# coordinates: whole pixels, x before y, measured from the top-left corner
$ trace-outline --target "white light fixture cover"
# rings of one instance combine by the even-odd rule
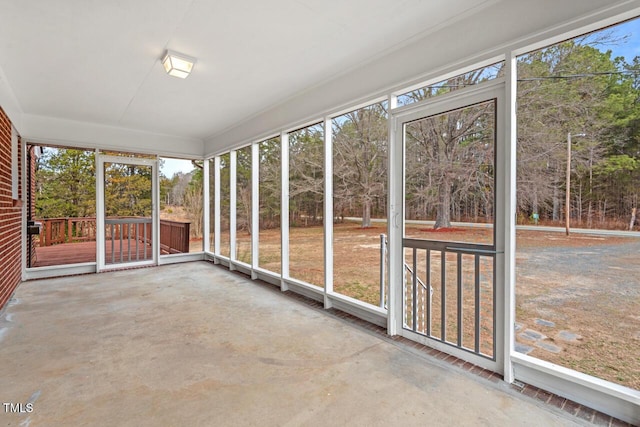
[[[190,73],[197,59],[182,54],[167,50],[162,60],[162,63],[167,73],[172,76],[185,79]]]

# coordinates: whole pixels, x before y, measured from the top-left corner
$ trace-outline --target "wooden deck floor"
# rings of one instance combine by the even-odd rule
[[[44,247],[36,247],[36,255],[31,267],[39,267],[61,265],[91,262],[96,262],[96,241],[88,242],[68,243]],[[120,241],[115,241],[114,249],[115,255],[115,262],[112,262],[112,256],[111,243],[107,242],[106,253],[106,264],[120,264]],[[131,261],[145,260],[145,245],[138,243],[138,258],[136,258],[135,243],[132,243],[131,254]],[[123,242],[123,261],[128,263],[129,257],[127,250],[127,241]],[[152,259],[152,250],[150,246],[146,244],[146,260]]]

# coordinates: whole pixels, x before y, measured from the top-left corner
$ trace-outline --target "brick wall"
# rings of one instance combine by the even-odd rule
[[[19,203],[12,198],[11,137],[11,123],[5,112],[0,107],[0,310],[4,306],[21,280],[21,245],[22,211]],[[21,176],[23,171],[19,170],[20,178],[19,198],[22,199]],[[19,158],[19,165],[23,161]]]

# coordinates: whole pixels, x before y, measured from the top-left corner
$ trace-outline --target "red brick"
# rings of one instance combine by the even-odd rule
[[[21,278],[22,253],[21,246],[22,214],[21,208],[15,207],[11,192],[12,182],[11,155],[11,123],[5,112],[0,107],[0,309],[4,306],[20,282]],[[18,196],[22,199],[22,171],[20,167],[18,177],[20,184],[18,188]],[[21,152],[18,160],[21,167]]]
[[[600,412],[596,412],[593,421],[592,421],[595,426],[604,426],[609,427],[609,426],[611,422],[611,418],[610,416]]]
[[[566,399],[562,397],[556,395],[552,395],[548,403],[549,404],[556,407],[560,409],[564,406]]]
[[[463,366],[461,367],[466,371],[470,371],[476,366],[469,362],[465,362]]]
[[[572,415],[577,415],[577,414],[581,407],[582,406],[577,403],[569,400],[566,400],[566,401],[563,408],[564,411]]]
[[[504,380],[503,376],[499,374],[494,372],[489,378],[490,381],[494,383],[499,383]]]
[[[527,385],[523,388],[522,393],[530,397],[535,397],[538,391],[539,390],[535,387],[530,385]]]
[[[489,379],[493,374],[493,372],[486,369],[483,369],[479,374],[482,378]]]
[[[544,390],[540,389],[535,397],[539,400],[546,403],[551,399],[552,395],[552,393],[550,393]]]
[[[590,408],[583,406],[581,406],[581,407],[578,413],[577,412],[577,417],[585,420],[589,422],[592,422],[594,416],[596,411]]]
[[[453,364],[453,365],[458,367],[462,367],[464,365],[465,361],[461,359],[457,359],[451,363]]]
[[[612,418],[611,421],[611,427],[629,427],[632,425],[621,420],[614,418]]]

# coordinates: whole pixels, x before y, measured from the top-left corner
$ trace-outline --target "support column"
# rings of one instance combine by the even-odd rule
[[[219,257],[220,251],[220,235],[221,231],[220,216],[221,210],[220,201],[221,197],[220,190],[220,157],[216,156],[214,159],[214,229],[214,251],[215,255]],[[217,264],[220,262],[216,256],[214,262]]]
[[[289,134],[283,131],[280,138],[281,146],[281,208],[280,212],[281,220],[281,291],[288,291],[288,286],[284,279],[289,277]]]
[[[496,334],[502,334],[503,344],[503,370],[504,380],[509,383],[514,382],[514,374],[510,356],[514,350],[515,298],[515,253],[516,231],[516,153],[517,131],[516,111],[517,89],[517,62],[515,54],[507,52],[505,56],[505,77],[506,81],[504,119],[504,136],[502,140],[498,139],[497,152],[503,154],[502,161],[498,163],[498,168],[502,168],[503,176],[501,180],[504,185],[503,189],[496,188],[498,203],[502,197],[501,209],[497,209],[496,213],[504,218],[496,217],[496,224],[504,224],[504,227],[497,227],[496,234],[496,248],[498,252],[496,259],[497,288],[500,293],[498,301],[502,303],[497,305],[503,309],[503,313],[495,313],[502,316],[502,330],[496,330]]]
[[[329,116],[324,119],[324,212],[323,216],[324,230],[324,269],[325,273],[324,282],[324,308],[328,309],[332,307],[331,301],[328,296],[333,292],[333,175],[332,152],[332,120]]]
[[[387,331],[388,335],[397,335],[402,317],[402,285],[404,280],[403,253],[403,246],[402,242],[404,229],[404,203],[403,196],[404,192],[403,175],[404,153],[402,131],[402,124],[392,115],[392,110],[397,107],[397,99],[396,95],[391,95],[388,100],[389,108],[389,131],[388,186],[389,190],[388,201],[389,210],[387,224],[388,244],[389,280]]]
[[[230,228],[230,249],[229,260],[230,258],[229,267],[230,271],[236,270],[234,263],[237,258],[236,249],[237,251],[236,244],[237,220],[236,216],[237,214],[237,153],[235,149],[230,152]]]
[[[104,164],[101,160],[101,155],[99,149],[95,149],[95,156],[96,178],[96,240],[97,273],[101,271],[105,268],[105,242],[106,238],[104,216],[104,211],[105,207],[104,202]]]
[[[259,143],[253,143],[251,147],[252,157],[251,190],[251,259],[252,269],[251,276],[253,280],[258,279],[256,269],[259,265],[259,168],[260,164],[259,153]]]
[[[211,251],[210,238],[210,177],[210,160],[205,159],[203,163],[203,223],[203,242],[204,244],[203,249],[206,253]]]

